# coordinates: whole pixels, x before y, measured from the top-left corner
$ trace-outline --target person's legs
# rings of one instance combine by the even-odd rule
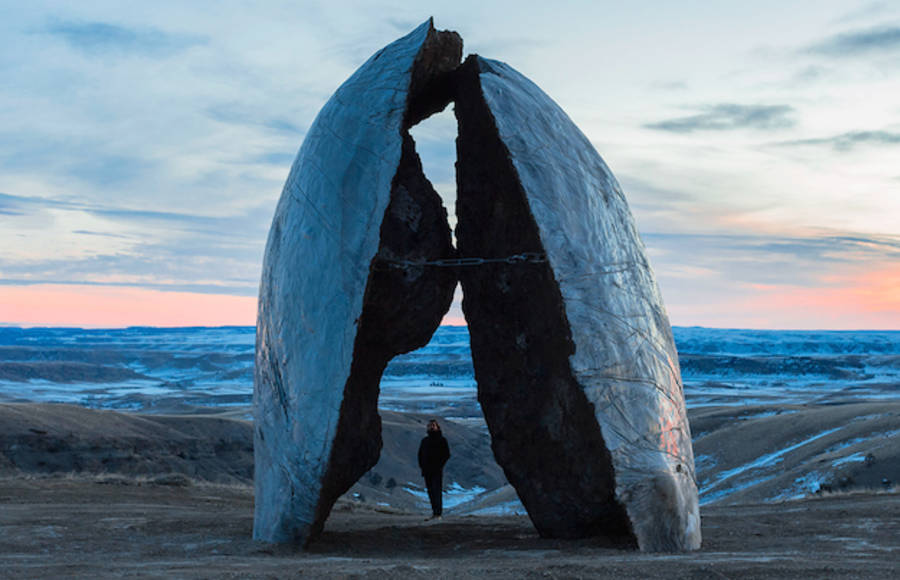
[[[425,479],[429,498],[432,508],[433,516],[442,516],[442,472],[434,473],[428,474]]]

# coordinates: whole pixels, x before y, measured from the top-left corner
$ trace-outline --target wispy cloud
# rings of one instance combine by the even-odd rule
[[[818,237],[814,238],[780,238],[758,245],[757,249],[767,253],[790,255],[813,263],[832,262],[854,263],[860,259],[900,259],[900,238],[884,236],[870,236],[845,234]]]
[[[286,168],[290,167],[296,155],[295,153],[277,152],[268,153],[259,155],[253,158],[252,161],[255,162],[279,166]]]
[[[0,214],[13,216],[18,215],[23,215],[21,197],[7,194],[0,192]]]
[[[847,152],[858,146],[881,146],[900,145],[900,133],[880,130],[875,131],[852,131],[829,137],[794,140],[778,142],[776,146],[786,147],[809,146],[828,146],[839,152]]]
[[[157,211],[85,206],[83,211],[99,216],[129,221],[138,221],[149,225],[153,222],[165,222],[179,224],[188,224],[193,227],[204,226],[214,226],[220,219],[205,216],[171,212],[163,212]]]
[[[820,42],[806,48],[805,52],[824,56],[837,57],[851,57],[889,52],[900,52],[900,26],[880,26],[877,27],[834,35]]]
[[[849,232],[824,232],[810,236],[643,234],[649,250],[660,257],[652,259],[673,323],[739,327],[850,328],[886,328],[900,320],[895,288],[890,282],[897,277],[896,263],[900,263],[900,237],[889,235],[867,235]],[[882,308],[881,318],[864,316],[858,311],[877,306],[879,299],[894,295],[893,306]],[[791,307],[779,308],[767,303],[780,300],[790,301]],[[829,305],[821,304],[828,297]]]
[[[728,103],[705,106],[697,114],[665,120],[643,125],[647,128],[677,133],[690,133],[696,131],[723,131],[747,128],[761,130],[768,130],[789,128],[796,123],[792,118],[794,108],[788,105],[747,105]]]
[[[151,157],[130,151],[124,152],[112,151],[113,147],[101,139],[54,135],[28,134],[24,132],[7,132],[0,129],[0,168],[8,174],[27,172],[40,172],[50,175],[57,174],[101,188],[124,185],[139,179],[152,171],[159,172],[161,163]]]
[[[70,21],[63,20],[51,22],[42,31],[60,38],[73,48],[92,55],[116,53],[121,54],[132,54],[157,57],[167,57],[193,46],[205,44],[207,40],[199,36],[172,33],[149,27],[141,28],[128,27],[104,22],[90,21]]]
[[[835,19],[835,22],[842,23],[865,20],[871,20],[872,17],[882,16],[891,11],[891,3],[883,1],[876,1],[856,7]]]
[[[851,233],[826,234],[810,237],[738,235],[655,234],[649,233],[642,236],[651,250],[658,249],[668,256],[690,256],[690,265],[714,274],[719,280],[746,284],[776,284],[821,285],[828,273],[837,269],[868,263],[900,262],[900,237],[884,235],[863,235]],[[659,269],[662,278],[680,277],[680,266],[670,272],[667,264],[663,263]],[[670,260],[674,266],[682,260]]]
[[[182,235],[173,235],[171,240],[165,239],[140,242],[144,232],[138,231],[133,237],[94,231],[90,235],[110,240],[101,243],[100,248],[106,248],[103,253],[78,257],[18,261],[2,260],[0,266],[4,274],[2,283],[14,285],[37,284],[72,284],[134,286],[159,289],[251,296],[257,292],[262,251],[262,241],[255,243],[245,237],[232,238],[224,231],[218,234],[207,232],[195,235],[187,243]],[[132,242],[124,246],[120,244],[110,245],[116,238]],[[232,230],[239,230],[240,226],[235,221]]]
[[[104,232],[100,232],[87,230],[73,230],[72,233],[81,235],[96,236],[114,238],[125,239],[129,239],[133,236],[127,236],[127,235]]]
[[[256,296],[228,296],[217,292],[202,294],[190,289],[183,291],[171,288],[159,289],[127,287],[111,284],[98,285],[88,284],[43,284],[4,286],[0,281],[0,320],[26,325],[119,327],[135,325],[158,326],[184,326],[188,324],[210,326],[241,324],[253,325],[255,318]]]
[[[300,126],[285,118],[266,117],[256,110],[236,105],[219,104],[208,108],[206,112],[209,118],[222,123],[266,128],[274,131],[286,133],[302,138],[305,132]]]
[[[803,68],[792,75],[788,83],[792,85],[801,84],[806,84],[824,80],[831,72],[829,68],[817,65],[810,65]]]
[[[86,155],[82,157],[82,163],[71,164],[67,169],[68,174],[76,178],[101,187],[105,186],[122,185],[137,179],[158,165],[155,160],[123,155],[98,155],[93,158]]]
[[[248,219],[257,225],[251,229],[250,234],[257,237],[264,235],[271,209],[270,204],[266,203],[247,210],[242,215],[221,217],[198,214],[149,210],[83,202],[60,198],[33,196],[20,196],[0,193],[0,210],[8,210],[11,214],[20,215],[39,212],[49,209],[83,212],[87,214],[127,223],[139,223],[157,228],[187,228],[192,232],[207,232],[219,234],[226,238],[241,237],[240,232],[248,232],[245,223],[243,228],[236,231],[232,228],[241,225],[241,220]],[[83,231],[77,233],[92,233],[98,236],[98,232]]]
[[[16,214],[23,214],[36,208],[78,208],[79,204],[73,203],[66,200],[36,196],[23,196],[0,193],[0,209],[10,209]]]
[[[25,196],[6,194],[0,193],[0,207],[12,207],[21,211],[18,213],[31,213],[48,209],[58,209],[82,211],[102,211],[105,207],[77,201],[72,201],[71,199],[40,196]]]
[[[688,89],[688,85],[686,81],[680,80],[672,80],[664,81],[659,81],[650,82],[649,87],[654,90],[665,91],[683,91]]]
[[[45,278],[38,276],[32,276],[28,278],[8,278],[0,279],[0,286],[33,286],[40,285],[61,286],[108,287],[133,288],[137,287],[163,291],[171,291],[242,296],[251,296],[258,281],[254,279],[246,284],[246,288],[223,283],[160,283],[138,276],[129,276],[126,281],[104,280],[96,281],[80,279],[69,279],[65,277],[52,278]]]
[[[849,232],[800,237],[783,236],[778,237],[743,234],[718,234],[650,233],[645,235],[656,239],[709,244],[711,248],[734,249],[759,249],[769,252],[796,256],[815,261],[826,259],[837,259],[843,261],[853,261],[859,258],[859,252],[864,252],[884,258],[900,258],[900,236],[882,235],[866,235]]]
[[[5,281],[103,284],[255,295],[267,231],[278,195],[304,133],[329,94],[376,50],[417,26],[426,16],[419,7],[387,3],[304,3],[303,9],[286,9],[283,2],[266,2],[249,11],[241,3],[165,2],[138,11],[129,3],[20,3],[0,19],[0,192],[0,237],[0,270]],[[437,14],[439,26],[458,30],[466,40],[466,50],[511,63],[558,100],[593,140],[602,140],[643,232],[758,233],[759,237],[646,237],[662,281],[682,293],[666,294],[667,302],[696,300],[700,309],[719,295],[725,313],[742,284],[813,284],[827,271],[885,259],[886,246],[869,241],[802,239],[800,229],[772,238],[761,232],[784,232],[783,224],[853,227],[865,232],[890,231],[897,203],[889,194],[900,182],[890,159],[899,129],[893,93],[897,56],[893,34],[900,24],[895,1],[886,0],[839,21],[847,7],[822,6],[808,0],[784,5],[778,16],[786,26],[772,28],[737,4],[713,12],[660,4],[658,18],[648,20],[635,8],[581,8],[576,22],[569,11],[549,4],[522,11],[497,3]],[[447,128],[435,127],[433,140],[415,135],[426,172],[452,209],[456,122],[449,108]],[[611,89],[601,75],[583,75],[599,62],[620,81]],[[760,60],[746,60],[761,41],[780,48]],[[648,50],[615,53],[615,47],[639,37]],[[684,59],[646,58],[669,50],[682,42]],[[757,144],[790,140],[795,148],[760,150]],[[671,24],[686,15],[697,24],[694,34]]]
[[[414,29],[422,23],[421,19],[415,18],[404,18],[388,17],[386,22],[395,29],[398,34],[405,34]]]
[[[67,253],[61,248],[53,254],[37,256],[18,245],[24,242],[14,237],[4,240],[9,251],[0,256],[0,267],[7,283],[23,284],[50,283],[76,284],[80,283],[138,285],[147,287],[251,295],[256,291],[262,249],[271,208],[266,202],[238,214],[220,217],[116,207],[43,197],[29,197],[0,194],[0,207],[10,207],[15,214],[5,218],[4,227],[14,226],[14,220],[40,220],[37,230],[19,228],[21,232],[47,231],[58,240],[65,240]],[[71,227],[91,222],[95,228]]]

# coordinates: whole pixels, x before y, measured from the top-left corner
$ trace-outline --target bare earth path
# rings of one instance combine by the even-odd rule
[[[900,496],[884,494],[834,496],[779,504],[711,507],[703,511],[704,548],[691,554],[645,554],[601,546],[597,541],[540,540],[525,517],[450,516],[438,524],[424,523],[420,514],[382,512],[342,502],[329,520],[324,536],[305,553],[251,541],[252,494],[247,486],[137,484],[119,479],[59,478],[12,478],[0,480],[0,578],[82,577],[239,578],[337,577],[342,578],[656,578],[895,578],[900,576]]]

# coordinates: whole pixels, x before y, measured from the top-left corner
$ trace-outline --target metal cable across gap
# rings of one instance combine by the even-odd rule
[[[495,263],[519,264],[520,263],[543,263],[547,261],[545,253],[526,252],[505,257],[499,258],[466,257],[456,258],[449,258],[433,260],[378,260],[379,264],[392,268],[403,269],[414,267],[422,267],[426,266],[441,267],[467,267]]]

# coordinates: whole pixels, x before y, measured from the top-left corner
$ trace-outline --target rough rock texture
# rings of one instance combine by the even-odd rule
[[[429,21],[373,56],[328,101],[310,129],[292,167],[273,220],[264,261],[259,303],[254,399],[256,460],[254,538],[276,542],[292,541],[304,544],[319,533],[335,500],[377,461],[381,440],[377,404],[378,381],[390,357],[425,344],[450,304],[456,275],[425,268],[392,271],[375,268],[376,253],[380,259],[442,258],[453,255],[446,215],[437,196],[423,175],[404,121],[418,102],[409,92],[427,94],[432,81],[457,65],[462,43],[456,34],[437,34]],[[437,105],[425,96],[415,110],[427,110]],[[450,59],[431,56],[434,50],[451,53]]]
[[[459,68],[462,44],[456,33],[434,31],[430,21],[373,56],[330,98],[306,136],[279,201],[267,246],[260,291],[254,397],[256,462],[255,539],[305,544],[319,533],[335,501],[377,462],[381,447],[381,424],[377,409],[379,378],[391,357],[425,344],[450,305],[457,272],[420,263],[454,256],[446,213],[423,171],[407,128],[455,100],[458,123],[458,237],[462,257],[503,258],[528,252],[547,256],[539,262],[493,262],[460,270],[479,392],[497,458],[541,535],[559,537],[605,536],[616,543],[655,551],[698,548],[700,533],[693,459],[674,342],[658,290],[621,189],[593,147],[555,103],[508,65],[474,56]]]
[[[547,264],[472,270],[461,275],[479,393],[492,434],[495,453],[541,534],[557,536],[600,534],[635,542],[645,550],[697,549],[700,543],[700,525],[691,441],[674,343],[662,300],[621,188],[590,143],[558,106],[537,87],[506,64],[473,56],[461,67],[457,99],[458,137],[458,242],[461,254],[511,255],[525,251],[546,253]]]
[[[380,420],[377,407],[380,379],[388,362],[396,355],[425,346],[450,306],[456,283],[455,272],[444,268],[420,267],[398,268],[389,265],[401,260],[431,260],[451,257],[454,253],[446,212],[439,197],[425,177],[411,137],[407,133],[404,137],[402,156],[381,230],[381,240],[374,268],[368,280],[356,337],[350,376],[347,381],[328,467],[322,482],[321,499],[310,535],[318,535],[334,502],[377,463],[382,445]]]
[[[495,457],[518,494],[540,534],[551,537],[579,537],[602,534],[622,543],[634,543],[626,513],[616,499],[611,459],[590,404],[570,369],[569,358],[575,350],[558,284],[548,263],[501,263],[461,269],[460,276],[464,295],[463,307],[469,327],[478,394],[492,438]],[[543,253],[544,249],[527,198],[480,90],[479,59],[471,57],[460,70],[456,111],[459,126],[457,176],[458,247],[461,255],[497,258],[529,252]]]

